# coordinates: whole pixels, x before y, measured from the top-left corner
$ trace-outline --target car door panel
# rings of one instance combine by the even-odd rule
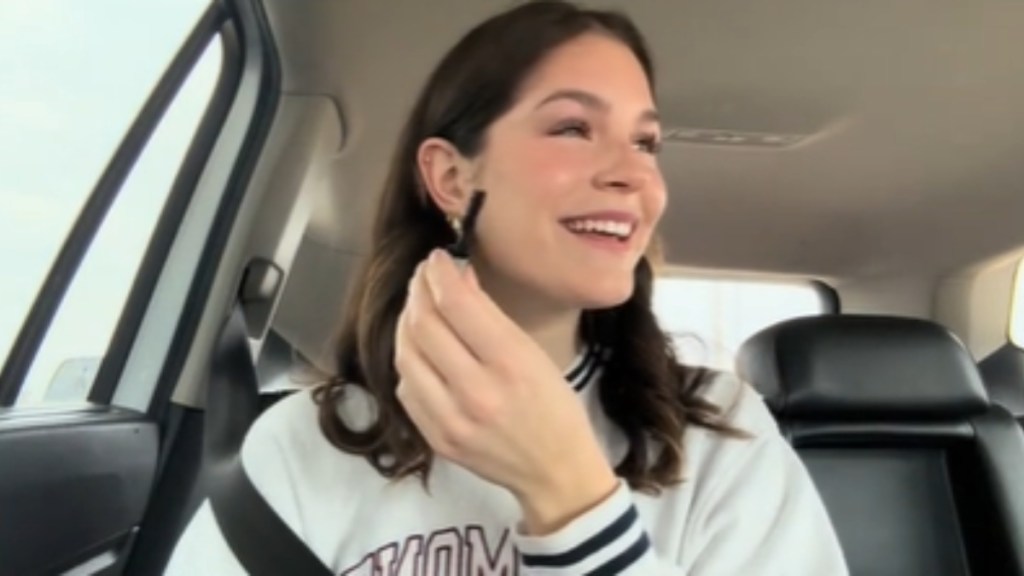
[[[3,464],[0,485],[0,575],[24,575],[63,572],[90,561],[97,561],[96,569],[112,563],[125,548],[143,514],[156,472],[159,435],[156,425],[139,413],[104,407],[54,413],[50,410],[0,412],[0,460]]]

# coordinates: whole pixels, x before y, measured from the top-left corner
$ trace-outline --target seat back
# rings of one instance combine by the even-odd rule
[[[974,361],[956,338],[940,326],[921,320],[863,316],[831,316],[791,320],[764,330],[747,341],[739,352],[737,372],[761,391],[783,430],[809,469],[835,525],[852,574],[870,576],[1024,575],[1024,434],[1005,410],[992,409]]]
[[[1008,343],[994,352],[979,363],[980,370],[992,402],[1006,408],[1024,427],[1024,350]]]

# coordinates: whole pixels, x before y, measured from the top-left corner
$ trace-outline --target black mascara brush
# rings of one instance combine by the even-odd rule
[[[462,223],[461,233],[456,242],[446,247],[447,251],[456,261],[460,266],[464,266],[468,262],[471,245],[474,239],[475,226],[486,197],[486,193],[481,190],[475,190],[472,196],[465,216]]]

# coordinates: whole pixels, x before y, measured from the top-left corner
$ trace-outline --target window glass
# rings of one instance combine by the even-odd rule
[[[656,280],[654,291],[654,309],[660,324],[672,337],[682,362],[690,364],[707,366],[723,370],[733,370],[735,354],[742,343],[756,332],[775,323],[795,317],[820,314],[826,312],[824,300],[819,289],[809,284],[785,282],[738,281],[706,278],[679,277],[663,277]]]
[[[0,362],[4,360],[66,236],[118,144],[164,70],[207,5],[209,0],[162,0],[151,2],[129,0],[0,2],[0,128],[0,250],[7,272],[0,307]],[[214,42],[192,74],[134,168],[81,265],[23,387],[18,403],[83,398],[109,339],[184,152],[209,99],[220,64],[220,47]]]

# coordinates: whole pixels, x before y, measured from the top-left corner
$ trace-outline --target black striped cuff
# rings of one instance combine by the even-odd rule
[[[557,532],[547,536],[537,537],[516,534],[516,544],[521,556],[522,564],[528,574],[573,575],[592,575],[597,576],[623,574],[651,550],[651,543],[641,523],[627,486],[620,482],[620,486],[610,497]]]

